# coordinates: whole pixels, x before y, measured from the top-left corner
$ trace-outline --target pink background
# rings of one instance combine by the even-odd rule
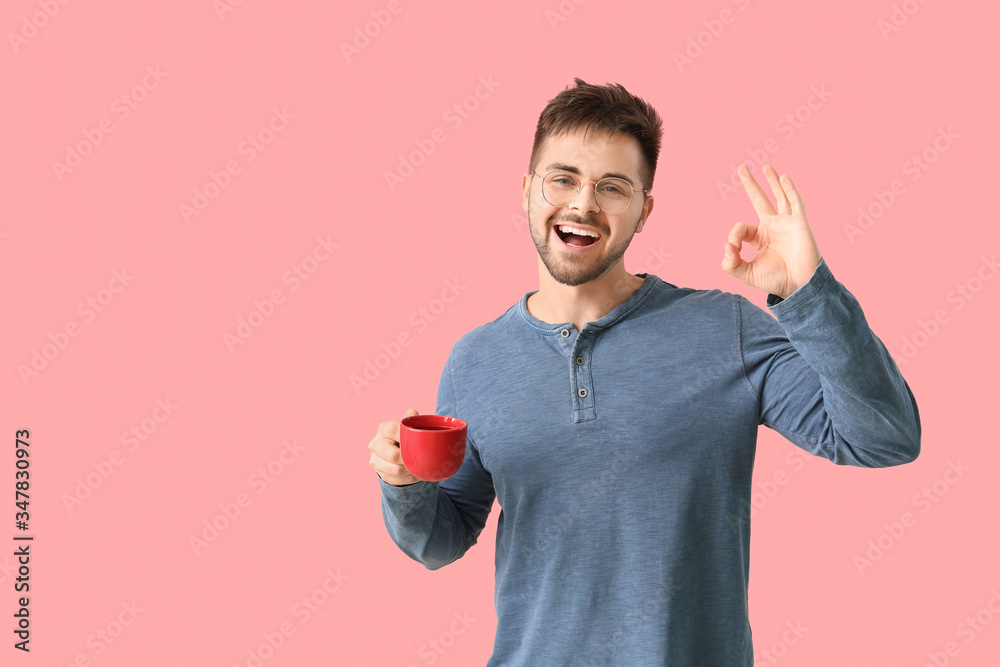
[[[385,531],[367,445],[380,421],[398,420],[408,407],[433,413],[439,373],[453,342],[537,288],[537,261],[520,206],[519,188],[539,111],[577,75],[593,83],[618,81],[659,108],[667,127],[653,194],[659,204],[625,257],[629,271],[650,271],[675,284],[740,292],[762,305],[765,297],[720,271],[722,242],[733,222],[757,220],[742,189],[725,197],[718,188],[746,160],[760,181],[759,153],[795,179],[825,259],[860,302],[919,399],[924,449],[915,463],[886,471],[835,467],[762,428],[756,469],[750,598],[758,665],[987,665],[1000,653],[996,399],[997,215],[990,202],[996,191],[998,50],[996,3],[892,2],[601,2],[473,3],[413,2],[160,3],[9,0],[0,11],[0,134],[0,296],[4,317],[0,367],[0,499],[0,655],[2,664],[217,665],[483,665],[494,641],[493,548],[498,507],[477,546],[452,566],[432,573],[399,552]],[[14,650],[14,433],[31,430],[31,653]],[[233,344],[242,317],[255,323]],[[858,227],[859,206],[874,213]],[[181,205],[204,208],[185,219]]]

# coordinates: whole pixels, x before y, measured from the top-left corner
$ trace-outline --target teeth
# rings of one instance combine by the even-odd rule
[[[556,228],[565,233],[572,233],[578,235],[590,236],[595,238],[599,238],[599,235],[595,232],[587,230],[579,229],[571,226],[565,225],[560,225]]]

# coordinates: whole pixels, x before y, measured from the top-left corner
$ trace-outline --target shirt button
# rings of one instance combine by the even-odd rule
[[[569,337],[570,334],[568,329],[565,329],[561,331],[561,333],[562,337],[567,338],[565,337]]]
[[[581,388],[580,390],[579,388],[578,394],[581,398],[585,398],[586,397],[588,393],[586,389],[585,388]]]
[[[577,365],[583,365],[584,363],[584,358],[582,357],[577,357],[576,360]]]

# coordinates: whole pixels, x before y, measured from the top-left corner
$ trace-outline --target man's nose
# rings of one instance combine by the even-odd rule
[[[580,190],[575,198],[569,203],[569,208],[581,211],[591,211],[596,212],[601,210],[596,200],[596,184],[587,182],[583,182],[580,186]]]

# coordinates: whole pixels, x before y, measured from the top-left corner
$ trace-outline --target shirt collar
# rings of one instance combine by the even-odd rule
[[[635,310],[657,284],[663,281],[655,275],[647,273],[633,274],[644,279],[642,284],[623,302],[600,319],[586,323],[584,329],[605,329],[625,318],[634,310]],[[568,328],[575,332],[574,324],[570,322],[558,323],[549,323],[538,319],[529,312],[527,305],[528,298],[539,291],[535,290],[523,294],[518,305],[518,310],[525,322],[543,334],[558,334],[563,330]]]

